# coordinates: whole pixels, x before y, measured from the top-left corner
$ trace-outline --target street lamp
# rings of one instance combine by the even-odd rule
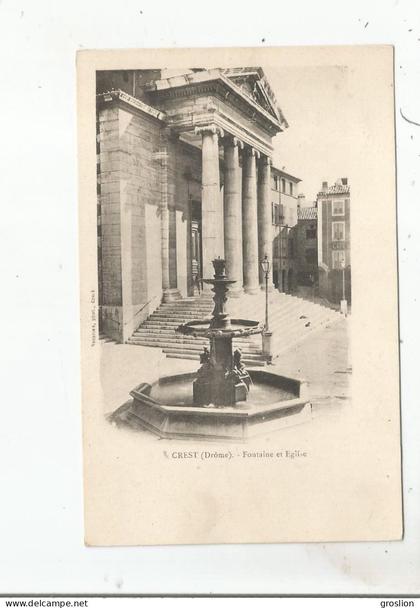
[[[268,311],[268,280],[270,269],[270,262],[266,254],[264,258],[261,262],[261,267],[263,272],[265,276],[265,290],[266,294],[265,313],[265,330],[269,332]]]
[[[268,306],[268,281],[270,270],[271,265],[267,255],[265,255],[263,260],[260,262],[262,270],[265,276],[265,290],[266,294],[265,303],[265,321],[264,330],[262,334],[262,341],[263,353],[266,357],[268,362],[270,363],[272,359],[272,332],[269,331]]]
[[[341,313],[347,316],[348,309],[347,308],[347,303],[345,295],[345,260],[341,260],[340,265],[342,269],[342,299],[340,303],[340,309]]]

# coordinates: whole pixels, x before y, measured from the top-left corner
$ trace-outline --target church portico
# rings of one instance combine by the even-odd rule
[[[112,109],[114,123],[106,124],[103,120],[99,139],[98,194],[98,214],[102,223],[98,251],[101,285],[99,286],[102,315],[102,329],[120,341],[126,341],[136,327],[154,311],[161,301],[166,302],[197,294],[201,279],[213,276],[212,260],[219,256],[226,259],[227,276],[237,281],[231,295],[260,293],[260,262],[264,255],[272,256],[271,167],[272,137],[287,126],[260,68],[247,68],[243,70],[201,70],[165,79],[156,78],[145,85],[135,98],[120,89],[98,93],[98,120]],[[121,247],[111,268],[104,254],[107,249],[107,235],[113,233],[103,224],[109,207],[106,193],[108,176],[105,170],[109,155],[118,151],[122,158],[135,158],[127,176],[122,162],[116,164],[113,179],[120,185],[125,177],[131,194],[130,206],[120,196],[115,200],[121,232],[130,238],[120,239]],[[114,319],[110,314],[106,291],[103,286],[115,281],[119,272],[123,278],[122,283],[125,287],[113,295]],[[139,257],[137,237],[141,233],[148,256]],[[131,282],[138,280],[140,288],[130,292]],[[113,249],[118,250],[118,238],[114,234]],[[129,311],[125,303],[130,300]]]

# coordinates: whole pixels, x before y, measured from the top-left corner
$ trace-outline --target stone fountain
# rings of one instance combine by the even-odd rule
[[[270,431],[308,420],[311,416],[311,408],[306,392],[306,385],[304,381],[283,376],[264,369],[246,369],[239,349],[233,347],[233,339],[263,332],[262,323],[245,319],[231,319],[226,309],[227,295],[230,285],[236,282],[225,276],[225,260],[218,258],[213,261],[215,273],[213,279],[205,279],[204,282],[213,286],[215,306],[211,318],[191,321],[179,326],[176,331],[187,336],[207,337],[210,349],[206,346],[200,357],[201,366],[197,371],[162,377],[151,383],[143,382],[130,392],[134,401],[126,408],[119,408],[111,417],[112,421],[145,428],[162,437],[176,439],[237,440],[242,441],[253,435]]]
[[[215,304],[211,319],[192,321],[178,327],[176,331],[183,334],[209,338],[210,344],[210,351],[206,347],[200,358],[201,366],[197,373],[197,377],[193,384],[193,401],[195,405],[204,405],[213,404],[217,406],[234,405],[241,401],[246,401],[250,389],[251,379],[241,360],[241,353],[239,349],[233,351],[232,342],[233,338],[262,333],[263,327],[258,321],[231,319],[226,310],[227,294],[230,285],[237,281],[227,279],[225,272],[225,260],[218,258],[213,261],[215,272],[214,279],[204,279],[204,282],[213,286]]]

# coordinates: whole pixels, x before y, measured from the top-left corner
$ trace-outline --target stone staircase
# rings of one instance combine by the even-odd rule
[[[134,333],[128,341],[129,344],[161,348],[168,357],[187,359],[199,359],[199,355],[208,344],[208,339],[177,334],[175,330],[181,324],[194,319],[210,318],[213,308],[212,293],[206,293],[198,297],[191,297],[161,305]],[[290,295],[274,291],[269,294],[269,321],[270,329],[273,333],[273,352],[275,357],[318,330],[341,318],[340,314],[330,308]],[[265,313],[265,293],[254,295],[243,295],[239,298],[231,298],[228,303],[229,314],[234,318],[249,319],[263,321]],[[265,359],[262,352],[260,335],[234,339],[234,345],[241,348],[245,365],[265,365]]]

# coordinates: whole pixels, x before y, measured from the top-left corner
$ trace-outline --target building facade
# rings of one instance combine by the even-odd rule
[[[272,166],[272,206],[273,228],[273,281],[276,288],[282,292],[291,293],[295,291],[297,278],[296,269],[296,256],[294,234],[294,229],[297,225],[298,187],[301,180]]]
[[[300,295],[307,297],[314,297],[318,291],[318,242],[317,219],[317,209],[316,205],[309,207],[299,205],[297,211],[297,216],[298,220],[295,232],[296,253],[297,263],[297,288]]]
[[[326,298],[331,302],[338,303],[343,299],[351,302],[351,249],[350,245],[351,237],[350,212],[350,188],[347,178],[340,178],[330,187],[327,182],[323,182],[321,191],[317,194],[318,220],[318,256],[319,278],[319,295]]]
[[[296,199],[295,189],[299,180],[280,172],[271,173],[272,138],[288,126],[262,69],[252,67],[233,69],[187,70],[181,74],[170,75],[161,70],[102,72],[97,73],[97,172],[98,194],[98,250],[100,329],[118,341],[125,342],[133,332],[161,303],[194,294],[200,286],[200,278],[213,276],[212,260],[218,256],[226,258],[227,275],[236,282],[231,295],[256,294],[265,282],[259,263],[265,254],[273,259],[278,283],[282,258],[276,249],[280,232],[287,224],[277,223],[276,217],[290,223],[294,221],[290,203]]]

